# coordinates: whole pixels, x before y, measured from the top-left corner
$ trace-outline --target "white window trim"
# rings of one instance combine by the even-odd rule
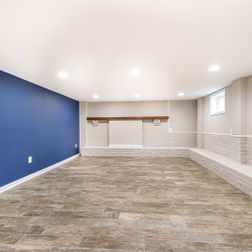
[[[224,88],[220,90],[213,93],[209,96],[209,112],[210,116],[214,116],[226,114],[227,112],[227,99],[226,92],[226,88]],[[214,96],[218,95],[218,94],[223,92],[224,90],[225,103],[224,107],[224,111],[217,112],[213,113],[211,113],[211,98]]]

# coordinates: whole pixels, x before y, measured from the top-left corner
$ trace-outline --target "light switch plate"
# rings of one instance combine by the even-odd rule
[[[28,156],[28,163],[31,164],[32,162],[32,156]]]

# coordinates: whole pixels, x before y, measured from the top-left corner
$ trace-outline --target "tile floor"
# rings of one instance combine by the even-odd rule
[[[140,157],[94,157],[84,158],[80,157],[52,171],[27,182],[0,195],[0,252],[45,252],[49,251],[62,252],[103,251],[111,252],[148,251],[252,251],[252,199],[201,166],[186,158]]]

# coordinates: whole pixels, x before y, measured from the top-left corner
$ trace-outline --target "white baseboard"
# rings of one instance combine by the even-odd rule
[[[4,192],[12,188],[25,182],[34,178],[47,172],[64,164],[74,159],[80,155],[78,154],[75,155],[70,157],[57,163],[45,168],[33,173],[22,178],[14,181],[8,184],[1,187],[0,188],[0,193]]]

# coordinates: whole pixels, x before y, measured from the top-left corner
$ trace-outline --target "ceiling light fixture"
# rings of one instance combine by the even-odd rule
[[[131,76],[136,77],[140,76],[142,72],[141,73],[141,69],[137,68],[133,68],[133,70],[132,68],[130,72]]]
[[[220,66],[218,65],[213,65],[209,67],[208,70],[210,72],[216,72],[220,70]]]
[[[141,98],[141,94],[135,94],[135,98],[138,98],[136,99]]]
[[[63,79],[67,79],[69,76],[67,72],[63,71],[59,71],[57,75],[59,77],[57,78]]]
[[[179,98],[180,97],[183,97],[185,94],[182,92],[178,93]]]
[[[101,97],[97,94],[95,94],[91,97],[93,97],[93,99],[99,99]]]

